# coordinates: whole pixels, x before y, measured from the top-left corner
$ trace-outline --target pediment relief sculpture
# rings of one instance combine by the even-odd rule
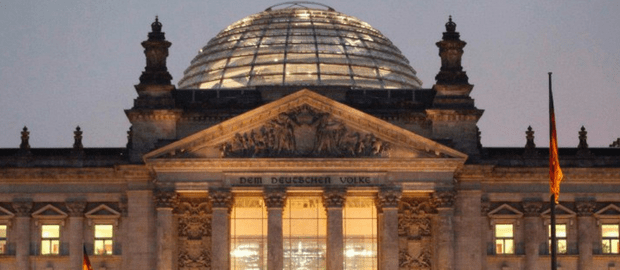
[[[335,118],[331,114],[315,110],[309,106],[304,105],[287,112],[280,113],[276,118],[269,121],[259,128],[243,133],[236,133],[232,139],[219,145],[222,157],[389,157],[390,144],[378,138],[374,134],[354,130]]]

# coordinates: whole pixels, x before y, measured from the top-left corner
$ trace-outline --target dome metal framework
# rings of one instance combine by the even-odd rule
[[[330,7],[310,2],[290,2],[270,7],[264,11],[247,17],[234,23],[223,30],[203,47],[185,71],[184,76],[179,82],[179,89],[234,89],[258,86],[291,85],[343,86],[355,88],[374,89],[399,89],[403,88],[416,89],[421,88],[422,82],[416,76],[415,70],[410,66],[408,61],[391,41],[367,23],[336,11]]]

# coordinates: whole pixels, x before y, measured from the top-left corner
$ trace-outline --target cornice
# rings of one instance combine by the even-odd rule
[[[478,121],[483,114],[484,110],[474,109],[454,110],[438,109],[427,109],[426,111],[429,119],[433,121]]]
[[[171,120],[175,121],[179,119],[182,113],[181,110],[159,109],[150,109],[142,110],[138,109],[134,110],[125,110],[126,114],[130,122],[138,121],[167,120]]]
[[[227,158],[225,159],[168,159],[164,160],[160,159],[147,161],[147,166],[158,172],[202,172],[206,171],[217,172],[246,171],[305,171],[310,170],[315,171],[381,171],[404,172],[408,171],[425,172],[453,172],[459,168],[465,161],[464,159],[443,159],[429,158],[407,159],[383,159],[379,158],[375,159],[357,158],[330,159],[278,158]]]
[[[467,180],[477,180],[489,183],[495,182],[500,183],[511,182],[509,183],[528,182],[538,182],[545,183],[549,181],[549,169],[546,167],[498,167],[490,165],[465,165],[462,169],[457,172],[457,178]],[[590,184],[612,182],[617,183],[620,179],[620,168],[561,168],[564,176],[564,181],[573,183],[586,182]]]
[[[5,183],[17,182],[21,184],[28,183],[38,183],[42,181],[52,181],[55,183],[70,183],[74,182],[83,183],[97,183],[103,180],[107,183],[111,184],[116,183],[124,183],[125,180],[131,178],[150,178],[148,169],[143,165],[138,166],[132,165],[124,166],[100,168],[8,168],[0,169],[0,182]]]

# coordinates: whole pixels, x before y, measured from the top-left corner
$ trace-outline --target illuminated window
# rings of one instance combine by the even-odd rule
[[[566,254],[567,252],[567,228],[566,224],[556,224],[556,231],[557,249],[557,253],[560,254]],[[551,225],[548,226],[549,236],[549,250],[551,254]]]
[[[267,211],[262,197],[239,196],[235,198],[233,208],[231,214],[231,269],[243,270],[248,269],[252,270],[267,269]]]
[[[3,254],[7,254],[7,225],[0,225],[0,255]]]
[[[114,234],[113,229],[113,225],[94,225],[94,255],[113,255],[113,238]]]
[[[514,235],[513,224],[495,224],[495,246],[496,254],[514,254]]]
[[[60,225],[41,225],[41,255],[58,255],[60,247]]]
[[[374,199],[370,197],[348,197],[345,204],[343,211],[344,255],[345,265],[345,269],[350,270],[356,269],[365,270],[377,269],[377,214]]]
[[[620,237],[619,230],[619,224],[604,224],[601,226],[602,232],[602,252],[606,254],[618,254],[620,248],[619,235]]]
[[[325,208],[323,207],[321,197],[317,196],[305,196],[301,197],[288,197],[283,213],[284,259],[284,269],[300,269],[309,270],[326,268],[326,225],[327,225]]]

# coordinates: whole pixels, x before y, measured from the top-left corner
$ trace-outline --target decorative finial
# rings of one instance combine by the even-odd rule
[[[611,142],[613,143],[609,145],[609,147],[614,148],[620,148],[620,138],[616,139],[618,140]]]
[[[578,134],[579,134],[579,144],[577,148],[578,149],[576,154],[579,156],[586,157],[590,156],[593,154],[589,151],[587,141],[587,132],[584,126],[582,126]]]
[[[30,148],[29,141],[29,136],[30,132],[28,130],[26,126],[25,125],[21,133],[21,140],[20,149],[25,150],[31,149]]]
[[[74,132],[74,144],[73,146],[74,150],[78,150],[83,149],[82,138],[82,136],[83,132],[82,132],[80,127],[78,126],[77,126],[75,131]]]
[[[528,149],[534,149],[536,146],[534,142],[534,132],[531,126],[528,126],[528,128],[526,132],[526,143],[525,148]]]
[[[449,21],[445,24],[446,30],[446,31],[451,33],[455,32],[456,26],[456,25],[452,20],[451,14],[449,17]]]
[[[154,33],[159,33],[161,32],[162,24],[159,22],[158,17],[159,16],[156,16],[155,20],[151,25],[153,34]]]

